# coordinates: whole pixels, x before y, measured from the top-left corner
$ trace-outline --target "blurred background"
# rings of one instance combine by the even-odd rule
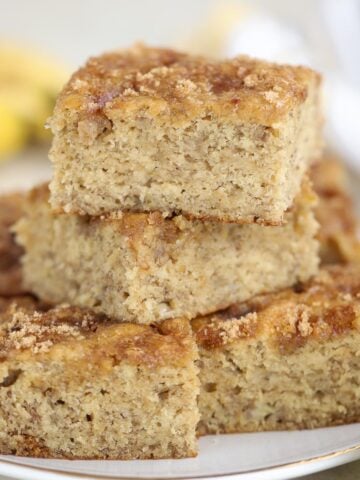
[[[0,19],[0,190],[8,190],[21,186],[25,187],[50,176],[50,166],[46,158],[51,135],[43,126],[51,113],[56,95],[73,70],[83,63],[90,56],[104,51],[126,46],[140,40],[150,44],[171,46],[216,57],[231,56],[242,53],[282,62],[311,65],[325,75],[326,138],[329,148],[339,152],[352,169],[360,171],[360,122],[358,118],[360,107],[360,0],[303,0],[299,1],[279,0],[184,0],[180,1],[158,0],[31,0],[13,0],[2,4]]]

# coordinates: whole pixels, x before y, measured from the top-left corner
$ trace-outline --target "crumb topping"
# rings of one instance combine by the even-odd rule
[[[229,60],[216,61],[167,49],[147,47],[143,45],[136,45],[128,50],[121,50],[90,59],[85,66],[74,74],[60,95],[55,112],[55,117],[64,110],[70,111],[80,119],[94,117],[106,117],[111,118],[114,111],[142,111],[143,115],[186,117],[230,114],[248,121],[260,122],[265,125],[271,125],[289,112],[291,108],[303,102],[308,94],[309,85],[313,82],[319,83],[319,76],[308,68],[274,64],[242,56]]]
[[[180,365],[185,364],[195,356],[195,351],[189,321],[182,319],[167,320],[155,326],[125,323],[118,323],[102,314],[98,314],[86,309],[61,305],[54,307],[44,305],[29,297],[20,297],[15,300],[0,301],[0,362],[10,356],[28,352],[32,355],[39,354],[51,354],[55,347],[61,348],[66,357],[68,351],[74,352],[74,341],[76,342],[75,355],[83,368],[89,366],[107,370],[123,360],[138,365],[144,365],[150,368],[155,368],[162,365]]]
[[[192,321],[198,343],[205,348],[214,348],[251,338],[266,339],[283,353],[290,353],[303,346],[310,340],[324,341],[360,328],[360,267],[355,265],[324,267],[320,274],[305,284],[301,285],[275,293],[257,296],[247,302],[235,305],[219,313]]]
[[[14,350],[24,350],[29,349],[34,353],[38,353],[48,351],[54,344],[69,338],[82,339],[87,333],[96,331],[98,324],[104,321],[104,318],[100,315],[78,309],[74,307],[61,306],[45,311],[40,311],[41,305],[34,302],[27,305],[14,301],[9,304],[7,309],[0,314],[0,356],[6,356],[9,351]]]
[[[258,325],[258,317],[256,312],[245,314],[245,315],[239,318],[229,318],[224,321],[221,314],[208,317],[210,321],[205,324],[204,325],[201,319],[193,321],[193,326],[196,332],[198,343],[209,349],[219,347],[237,339],[253,337],[256,333]]]

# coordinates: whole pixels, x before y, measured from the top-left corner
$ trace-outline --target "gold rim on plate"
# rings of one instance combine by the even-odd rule
[[[204,478],[214,479],[217,478],[230,478],[237,475],[243,475],[268,471],[279,469],[286,469],[330,459],[349,454],[359,450],[359,458],[360,456],[360,443],[354,446],[328,454],[321,455],[303,460],[278,465],[264,468],[247,470],[240,472],[234,472],[222,474],[194,476],[188,477],[164,477],[164,480],[183,480],[187,478],[193,480],[200,480]],[[0,463],[5,463],[5,464],[40,472],[47,472],[56,474],[71,478],[90,478],[102,480],[154,480],[159,477],[137,477],[115,476],[105,476],[97,474],[73,473],[60,470],[53,468],[44,468],[21,464],[1,458]]]

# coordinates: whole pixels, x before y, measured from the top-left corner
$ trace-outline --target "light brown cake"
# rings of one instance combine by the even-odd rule
[[[360,270],[358,266],[331,266],[323,269],[315,279],[296,288],[259,296],[213,315],[192,320],[193,336],[186,320],[166,320],[156,327],[119,323],[85,309],[63,306],[48,308],[30,297],[0,298],[0,453],[53,458],[112,458],[116,459],[180,457],[194,455],[197,451],[195,434],[200,408],[201,420],[197,428],[197,434],[278,430],[322,427],[360,421]],[[197,374],[201,383],[199,398],[196,402],[199,388]]]
[[[20,259],[23,252],[21,247],[15,243],[14,235],[11,231],[11,226],[19,219],[22,214],[23,195],[17,193],[0,196],[0,296],[18,295],[23,293]]]
[[[104,317],[91,312],[64,306],[49,310],[39,309],[35,300],[19,298],[14,300],[0,300],[0,453],[49,458],[90,459],[131,459],[176,458],[192,456],[197,454],[196,427],[198,420],[197,396],[199,388],[195,361],[197,354],[189,323],[184,320],[169,320],[156,327],[127,324],[117,324]]]
[[[54,139],[50,157],[54,164],[54,178],[51,184],[51,202],[55,208],[82,214],[98,215],[122,209],[133,211],[159,211],[165,214],[180,213],[188,217],[229,222],[279,224],[299,191],[303,175],[312,159],[319,155],[321,148],[321,115],[319,105],[319,75],[307,68],[273,64],[246,57],[217,61],[164,49],[136,45],[128,50],[122,50],[90,59],[87,64],[72,76],[59,97],[51,123]]]
[[[328,154],[320,161],[314,164],[310,171],[310,176],[315,190],[319,197],[318,204],[315,211],[315,215],[320,225],[318,236],[320,244],[320,256],[322,264],[337,263],[360,263],[360,235],[358,218],[355,211],[354,204],[349,192],[350,191],[346,172],[344,165],[338,158],[333,155]]]
[[[317,271],[318,261],[316,234],[317,226],[313,216],[314,195],[305,187],[293,210],[286,214],[287,223],[282,226],[239,225],[186,220],[182,215],[166,219],[158,212],[150,214],[124,214],[100,217],[90,217],[67,214],[53,214],[48,203],[48,192],[45,186],[31,193],[26,208],[26,215],[16,227],[19,242],[27,250],[23,260],[25,286],[45,301],[56,303],[66,302],[73,305],[91,308],[123,321],[150,323],[169,318],[183,317],[192,318],[199,314],[206,314],[265,291],[286,287],[307,279]]]
[[[223,312],[193,321],[193,326],[200,352],[200,372],[201,388],[199,404],[202,419],[199,428],[199,433],[245,432],[323,427],[360,421],[360,268],[356,266],[334,266],[322,270],[318,277],[306,284],[277,293],[257,297],[246,303],[238,304]]]

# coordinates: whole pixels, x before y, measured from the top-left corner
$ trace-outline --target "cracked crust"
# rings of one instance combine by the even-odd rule
[[[309,341],[314,340],[324,342],[353,331],[360,331],[360,268],[355,265],[341,266],[334,265],[322,269],[318,275],[308,282],[279,292],[262,295],[253,298],[249,301],[237,304],[221,312],[193,320],[193,326],[198,344],[207,349],[218,348],[233,342],[249,339],[266,338],[276,349],[285,354],[290,353],[303,346]]]
[[[78,351],[82,350],[84,355],[84,362],[89,360],[87,353],[91,354],[91,361],[95,364],[101,365],[106,359],[113,358],[117,361],[125,360],[135,364],[143,363],[149,366],[157,367],[166,365],[179,366],[187,362],[192,353],[189,348],[189,335],[190,329],[188,321],[179,319],[167,320],[155,326],[148,326],[126,323],[118,323],[101,314],[94,313],[90,310],[60,305],[53,308],[30,297],[20,297],[12,299],[0,299],[0,360],[23,354],[28,355],[39,354],[49,352],[54,346],[69,343],[74,345]]]
[[[320,82],[320,76],[309,68],[279,65],[242,56],[229,60],[217,61],[198,56],[194,56],[168,49],[154,48],[139,44],[127,50],[121,50],[90,59],[85,66],[73,75],[59,98],[55,112],[55,117],[60,111],[71,110],[77,112],[77,120],[90,116],[106,118],[110,111],[126,110],[130,113],[146,109],[155,117],[161,118],[171,116],[172,122],[185,118],[209,114],[224,116],[231,116],[243,121],[255,122],[270,126],[282,119],[293,107],[302,103],[307,97],[309,85]]]

